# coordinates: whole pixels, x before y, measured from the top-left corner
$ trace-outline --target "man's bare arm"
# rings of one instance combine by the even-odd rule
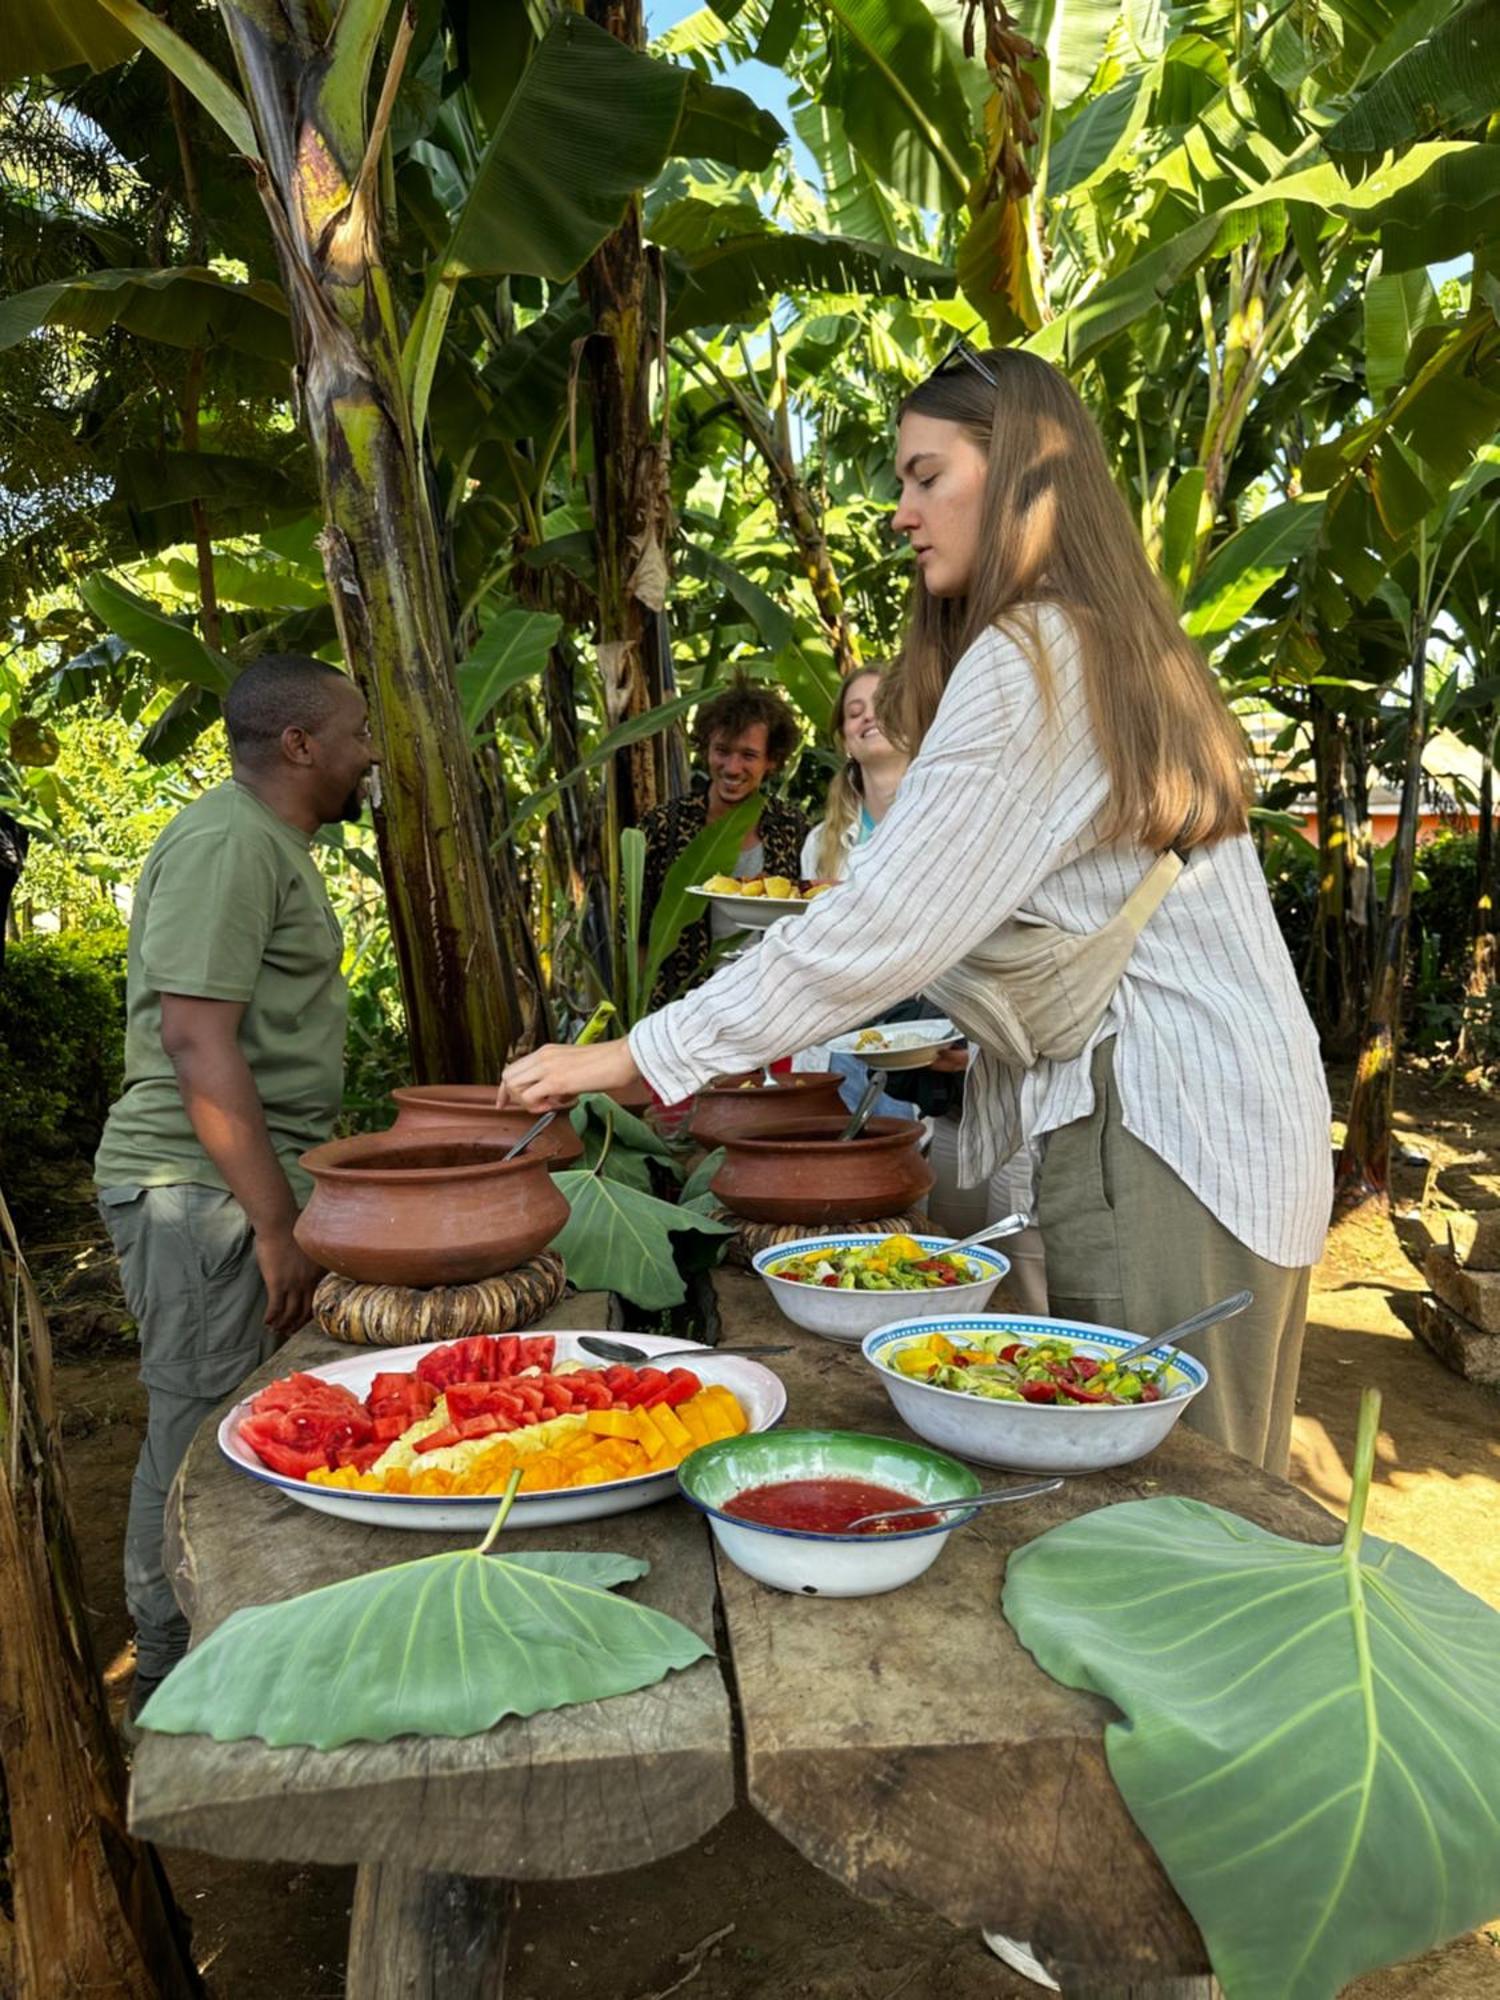
[[[265,1325],[282,1337],[298,1329],[311,1315],[312,1294],[323,1271],[297,1245],[292,1233],[298,1212],[295,1197],[270,1141],[263,1108],[238,1038],[244,1003],[166,994],[162,996],[162,1046],[173,1065],[185,1108],[200,1143],[249,1218],[255,1232],[255,1253],[269,1294]]]

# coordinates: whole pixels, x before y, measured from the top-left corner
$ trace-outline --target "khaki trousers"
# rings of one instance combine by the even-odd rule
[[[145,1682],[168,1674],[186,1650],[190,1630],[163,1566],[164,1515],[171,1484],[199,1426],[275,1348],[264,1322],[266,1291],[254,1253],[254,1236],[248,1217],[232,1195],[210,1186],[179,1185],[101,1189],[100,1211],[116,1247],[126,1302],[138,1325],[141,1347],[140,1378],[148,1394],[148,1424],[129,1494],[124,1553],[126,1599],[137,1634],[137,1675]]]
[[[1091,1067],[1096,1101],[1091,1115],[1046,1135],[1038,1204],[1053,1315],[1111,1325],[1141,1335],[1163,1330],[1204,1305],[1245,1287],[1255,1292],[1255,1303],[1238,1318],[1194,1338],[1190,1351],[1205,1363],[1211,1380],[1182,1419],[1188,1426],[1280,1477],[1287,1471],[1311,1270],[1289,1269],[1263,1261],[1233,1237],[1161,1159],[1125,1129],[1113,1074],[1111,1039],[1096,1049]]]
[[[935,1184],[923,1204],[936,1230],[956,1238],[966,1237],[1016,1211],[1034,1211],[1033,1160],[1027,1149],[977,1187],[963,1188],[958,1181],[958,1118],[945,1114],[934,1119],[928,1158],[935,1175]],[[1041,1231],[1034,1222],[1028,1228],[993,1246],[1010,1260],[1011,1268],[987,1310],[1045,1316],[1049,1310],[1046,1266]]]

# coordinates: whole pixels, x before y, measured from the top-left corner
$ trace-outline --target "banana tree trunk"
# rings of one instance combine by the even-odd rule
[[[15,1286],[21,1310],[0,1314],[0,1630],[0,1794],[9,1812],[14,1990],[21,2000],[68,2000],[86,1992],[132,2000],[186,2000],[202,1991],[156,1851],[127,1833],[125,1768],[107,1709],[88,1630],[64,1473],[65,1458],[51,1388],[50,1346],[45,1317],[19,1251],[9,1211],[0,1197],[0,1265],[8,1304]],[[0,1958],[0,1988],[5,1987],[6,1964]]]
[[[1346,1213],[1369,1202],[1388,1208],[1390,1196],[1390,1156],[1394,1111],[1395,1078],[1412,902],[1423,776],[1422,757],[1426,739],[1425,676],[1426,626],[1420,624],[1412,651],[1408,743],[1389,889],[1373,979],[1370,1006],[1360,1044],[1344,1142],[1335,1170],[1334,1213]]]
[[[652,362],[666,363],[663,328],[664,287],[660,266],[643,246],[639,196],[580,273],[580,290],[594,323],[586,346],[594,461],[592,503],[598,569],[599,662],[607,719],[611,728],[662,703],[674,691],[666,610],[671,518],[667,440],[653,434],[651,392]],[[670,795],[667,735],[664,731],[616,755],[610,772],[616,827],[637,825],[643,813]],[[587,17],[633,49],[645,49],[643,0],[586,0]]]
[[[510,1051],[528,1039],[541,997],[529,969],[524,918],[500,892],[486,843],[476,777],[455,693],[453,621],[421,440],[415,436],[400,367],[401,337],[381,246],[378,169],[394,88],[412,31],[402,15],[386,87],[373,121],[366,118],[364,81],[382,10],[354,0],[336,13],[321,0],[267,9],[254,0],[218,0],[263,152],[256,177],[274,236],[293,327],[296,399],[317,463],[325,521],[320,544],[345,657],[366,694],[383,759],[382,802],[376,825],[415,1073],[428,1082],[496,1077]]]
[[[1476,1006],[1484,1004],[1496,980],[1497,960],[1494,899],[1494,748],[1496,721],[1493,708],[1486,715],[1478,813],[1475,901],[1471,953],[1466,986],[1467,999]],[[1458,1040],[1459,1059],[1468,1059],[1471,1034],[1468,1011]]]
[[[1311,707],[1319,841],[1318,899],[1314,942],[1313,1009],[1326,1054],[1342,1058],[1355,1053],[1369,970],[1371,875],[1369,856],[1363,849],[1357,813],[1349,784],[1349,735],[1344,720],[1318,690],[1313,690]]]

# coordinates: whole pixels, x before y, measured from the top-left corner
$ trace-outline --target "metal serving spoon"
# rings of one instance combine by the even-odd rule
[[[1247,1289],[1230,1296],[1200,1311],[1162,1333],[1139,1342],[1120,1353],[1107,1358],[1118,1368],[1167,1345],[1175,1345],[1223,1321],[1239,1315],[1254,1302],[1254,1292]]]
[[[794,1351],[791,1344],[758,1344],[720,1347],[682,1346],[678,1348],[648,1352],[631,1344],[589,1335],[580,1335],[578,1345],[591,1354],[609,1362],[625,1364],[654,1364],[661,1359],[677,1355],[696,1355],[702,1358],[719,1355],[742,1357],[758,1357],[785,1354]]]
[[[559,1114],[554,1110],[540,1115],[503,1154],[501,1163],[507,1162],[519,1156],[555,1119]]]
[[[1019,1233],[1029,1226],[1031,1218],[1026,1211],[1012,1213],[998,1222],[955,1242],[945,1244],[938,1254],[946,1256]]]
[[[884,1077],[877,1072],[871,1076],[855,1110],[848,1124],[840,1135],[841,1140],[847,1141],[857,1137],[867,1121],[876,1102],[884,1088]]]
[[[916,1515],[923,1515],[996,1505],[1038,1497],[1059,1490],[1065,1482],[1060,1478],[1052,1478],[1003,1489],[998,1489],[961,1499],[920,1503],[897,1509],[882,1510],[856,1518],[844,1532],[852,1532],[873,1523],[897,1520]]]

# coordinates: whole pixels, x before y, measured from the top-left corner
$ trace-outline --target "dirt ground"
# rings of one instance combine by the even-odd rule
[[[1023,2000],[1041,1990],[1009,1974],[974,1937],[920,1912],[866,1905],[821,1876],[751,1812],[739,1808],[696,1847],[645,1875],[523,1888],[511,1949],[507,1996],[515,2000],[859,2000]],[[1299,1398],[1293,1478],[1334,1512],[1345,1511],[1359,1394],[1370,1384],[1383,1394],[1380,1446],[1367,1528],[1422,1553],[1486,1601],[1500,1608],[1500,1397],[1451,1376],[1409,1332],[1420,1276],[1385,1224],[1337,1235],[1316,1278]],[[73,1500],[101,1660],[116,1704],[122,1706],[133,1667],[119,1573],[124,1505],[144,1417],[130,1332],[83,1185],[70,1176],[29,1246],[54,1322]],[[213,2000],[335,2000],[341,1993],[352,1870],[233,1863],[177,1850],[165,1856]],[[1430,1155],[1432,1167],[1402,1166],[1397,1177],[1398,1207],[1422,1212],[1395,1225],[1413,1253],[1449,1207],[1500,1207],[1500,1106],[1463,1084],[1438,1089],[1418,1078],[1404,1084],[1402,1143]],[[1348,1991],[1353,2000],[1494,2000],[1500,1993],[1500,1922],[1415,1963],[1367,1978]]]

